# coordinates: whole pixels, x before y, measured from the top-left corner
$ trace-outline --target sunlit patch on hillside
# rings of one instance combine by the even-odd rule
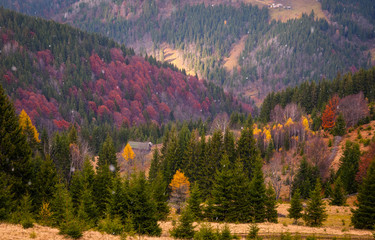
[[[234,68],[238,66],[238,58],[239,58],[242,51],[244,50],[246,41],[247,39],[247,35],[245,35],[237,42],[233,44],[233,45],[228,58],[224,58],[224,67],[225,67],[227,71],[233,71],[233,67]]]
[[[176,50],[174,49],[166,43],[162,43],[161,48],[163,53],[163,57],[159,58],[159,60],[174,64],[177,68],[181,69],[185,69],[187,74],[190,75],[194,75],[197,73],[193,70],[195,69],[190,69],[188,65],[184,62],[183,55],[182,51]]]

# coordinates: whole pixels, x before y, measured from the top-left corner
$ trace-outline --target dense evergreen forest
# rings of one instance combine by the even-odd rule
[[[188,69],[197,72],[203,77],[238,92],[242,92],[250,87],[257,86],[259,99],[271,90],[276,90],[295,85],[311,79],[317,81],[324,78],[333,79],[338,72],[356,71],[361,68],[368,68],[371,64],[371,56],[369,52],[374,35],[374,4],[370,1],[351,2],[346,0],[334,1],[325,0],[321,1],[322,8],[328,12],[328,21],[321,19],[315,19],[314,13],[306,13],[300,18],[282,22],[270,21],[270,10],[265,7],[261,8],[241,3],[224,3],[208,5],[200,4],[191,5],[183,1],[160,1],[147,0],[143,1],[105,1],[98,3],[86,3],[74,4],[67,8],[62,7],[60,12],[52,16],[38,11],[39,15],[71,24],[87,31],[100,33],[130,46],[136,46],[141,52],[150,54],[164,60],[162,44],[166,42],[172,47],[183,52],[183,60]],[[231,74],[222,66],[231,49],[243,36],[247,36],[245,48],[238,60],[239,65]],[[6,1],[2,4],[25,13],[28,5],[38,8],[39,1],[11,5]]]
[[[134,55],[134,51],[107,38],[94,34],[87,34],[71,27],[53,22],[26,16],[7,10],[1,9],[0,22],[2,39],[0,45],[2,51],[0,57],[1,67],[0,72],[2,84],[15,103],[18,112],[24,109],[38,127],[44,127],[49,132],[68,128],[70,124],[78,124],[86,135],[84,139],[94,139],[99,144],[105,140],[105,132],[111,131],[118,147],[126,142],[128,133],[133,131],[135,139],[157,141],[162,135],[160,126],[166,124],[169,120],[190,121],[206,120],[222,111],[250,111],[251,107],[211,83],[203,82],[192,76],[187,76],[172,65],[166,63],[162,64],[151,57],[142,58]],[[123,140],[114,135],[122,134]],[[118,132],[119,127],[124,130]],[[142,125],[139,129],[134,127]],[[99,150],[96,146],[95,151]]]

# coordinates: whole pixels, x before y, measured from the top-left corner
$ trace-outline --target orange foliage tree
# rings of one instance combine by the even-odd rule
[[[332,97],[329,102],[326,106],[324,111],[322,114],[322,127],[325,129],[330,129],[334,127],[335,125],[336,116],[337,108],[339,101],[339,97],[336,95]]]
[[[124,147],[123,151],[122,156],[126,161],[133,160],[135,156],[135,153],[134,152],[129,144],[129,143]]]
[[[177,170],[170,184],[169,185],[172,191],[171,192],[171,196],[170,200],[177,212],[178,214],[180,211],[183,203],[185,202],[189,195],[189,191],[190,183],[184,173],[179,170]]]

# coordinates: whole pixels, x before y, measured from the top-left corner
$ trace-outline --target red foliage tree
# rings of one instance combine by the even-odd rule
[[[339,97],[336,95],[332,97],[329,102],[326,106],[325,109],[322,114],[322,127],[325,129],[330,129],[334,127],[335,125],[336,116],[338,103],[339,103]]]
[[[371,162],[375,160],[375,143],[373,142],[370,146],[369,151],[361,157],[359,164],[359,168],[358,172],[356,176],[356,181],[360,183],[361,183],[364,177],[366,177],[367,172],[369,165],[370,167]]]

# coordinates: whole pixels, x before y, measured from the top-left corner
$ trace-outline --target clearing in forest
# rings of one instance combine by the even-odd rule
[[[245,47],[245,45],[248,35],[245,35],[237,42],[233,44],[233,46],[229,54],[229,56],[228,58],[224,58],[224,66],[228,72],[229,71],[232,72],[233,70],[233,68],[237,67],[238,63],[238,59],[240,56]]]

